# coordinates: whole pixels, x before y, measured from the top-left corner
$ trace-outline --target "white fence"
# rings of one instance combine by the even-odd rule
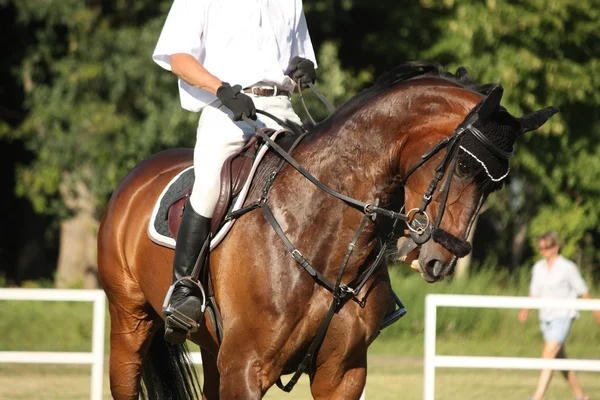
[[[578,299],[550,299],[519,297],[495,296],[447,295],[427,295],[425,303],[425,347],[424,370],[424,400],[434,400],[435,367],[458,368],[489,368],[512,369],[542,369],[588,371],[600,371],[600,360],[560,359],[552,359],[497,357],[440,356],[436,354],[436,319],[437,307],[497,308],[541,308],[546,307],[585,310],[600,310],[600,300]]]
[[[105,315],[105,293],[101,290],[73,290],[51,289],[0,289],[0,301],[76,301],[93,302],[92,351],[88,353],[78,352],[43,352],[21,351],[0,351],[0,363],[52,364],[91,364],[92,368],[91,375],[91,400],[101,400],[103,396],[104,341]],[[191,352],[192,363],[202,364],[201,352]],[[360,399],[362,400],[366,397],[364,391]]]
[[[40,352],[6,351],[0,352],[0,363],[76,364],[91,364],[91,400],[101,400],[103,395],[104,336],[105,318],[105,296],[103,290],[71,290],[49,289],[0,289],[0,300],[23,301],[93,301],[92,351],[88,353],[76,352]]]

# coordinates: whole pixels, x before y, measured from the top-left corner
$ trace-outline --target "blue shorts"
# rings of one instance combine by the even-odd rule
[[[571,318],[560,318],[547,321],[540,321],[540,326],[545,342],[552,340],[564,344],[571,327],[573,319]]]

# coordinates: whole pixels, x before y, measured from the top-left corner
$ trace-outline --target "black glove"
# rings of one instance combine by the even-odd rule
[[[307,87],[309,83],[314,83],[316,79],[316,75],[313,61],[297,56],[291,60],[289,67],[292,79],[299,84],[303,88]]]
[[[233,112],[233,120],[236,121],[242,120],[242,114],[251,119],[256,120],[256,109],[251,97],[241,92],[241,86],[239,85],[232,86],[228,83],[224,81],[218,89],[216,94],[218,99],[222,102],[222,104]]]

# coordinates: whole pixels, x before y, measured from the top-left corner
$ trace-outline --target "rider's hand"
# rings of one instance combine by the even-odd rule
[[[256,110],[252,98],[241,92],[241,86],[239,85],[231,86],[228,82],[223,82],[221,86],[218,88],[216,93],[217,97],[225,107],[229,108],[233,113],[233,120],[236,121],[242,120],[242,114],[251,119],[256,120]]]
[[[314,83],[316,79],[316,75],[313,61],[300,57],[296,56],[291,60],[289,68],[292,79],[297,83],[303,88],[307,87],[309,83]]]

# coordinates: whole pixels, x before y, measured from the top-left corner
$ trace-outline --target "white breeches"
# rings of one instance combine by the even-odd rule
[[[194,151],[194,164],[195,180],[190,200],[192,206],[195,211],[204,217],[211,218],[218,200],[220,188],[220,174],[224,161],[245,145],[245,143],[255,134],[253,128],[243,121],[233,122],[231,111],[216,101],[202,110],[197,130],[197,136]],[[268,112],[281,119],[301,123],[300,119],[293,109],[290,101],[287,96],[274,96],[266,97],[249,94],[253,100],[256,108]],[[262,114],[258,114],[257,126],[262,127],[267,127],[275,129],[281,128],[276,122]]]

